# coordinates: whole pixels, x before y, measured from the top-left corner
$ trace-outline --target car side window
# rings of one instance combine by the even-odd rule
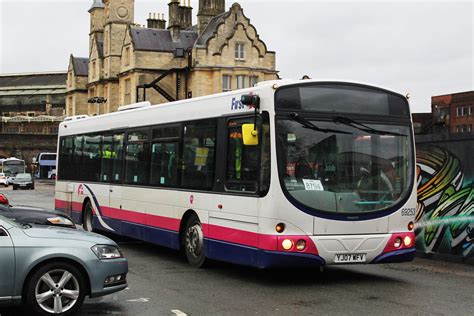
[[[5,231],[3,227],[0,227],[0,237],[8,237],[8,235],[6,231]]]

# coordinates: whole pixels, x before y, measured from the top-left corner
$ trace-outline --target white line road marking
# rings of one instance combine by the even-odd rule
[[[178,316],[187,316],[187,314],[179,310],[171,310],[171,312]]]
[[[136,302],[143,303],[148,302],[151,300],[148,298],[139,298],[137,299],[131,299],[126,301],[129,302]]]

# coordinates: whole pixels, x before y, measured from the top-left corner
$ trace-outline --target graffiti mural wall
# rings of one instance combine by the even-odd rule
[[[438,253],[456,255],[465,258],[474,257],[474,160],[474,140],[426,142],[421,142],[417,140],[417,179],[418,191],[417,226],[417,248],[427,253]]]

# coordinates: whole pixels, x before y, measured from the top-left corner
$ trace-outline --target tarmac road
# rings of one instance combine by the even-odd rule
[[[290,270],[265,271],[222,263],[212,262],[207,269],[194,269],[185,262],[178,252],[133,240],[115,237],[129,261],[129,289],[116,294],[96,299],[88,299],[78,315],[289,315],[325,314],[349,315],[471,315],[474,304],[474,267],[466,265],[419,259],[411,263],[382,265],[362,265],[330,267],[321,272],[317,269],[311,270],[294,269]],[[35,191],[13,191],[1,188],[0,192],[7,193],[13,204],[32,204],[36,206],[53,207],[54,186],[39,183]],[[19,315],[18,309],[0,309],[0,315]]]

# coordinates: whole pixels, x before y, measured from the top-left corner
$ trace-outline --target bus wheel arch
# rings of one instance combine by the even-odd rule
[[[180,248],[183,252],[187,260],[191,265],[195,267],[200,268],[204,266],[205,260],[204,237],[202,225],[200,218],[194,210],[188,210],[183,216],[180,225]]]

